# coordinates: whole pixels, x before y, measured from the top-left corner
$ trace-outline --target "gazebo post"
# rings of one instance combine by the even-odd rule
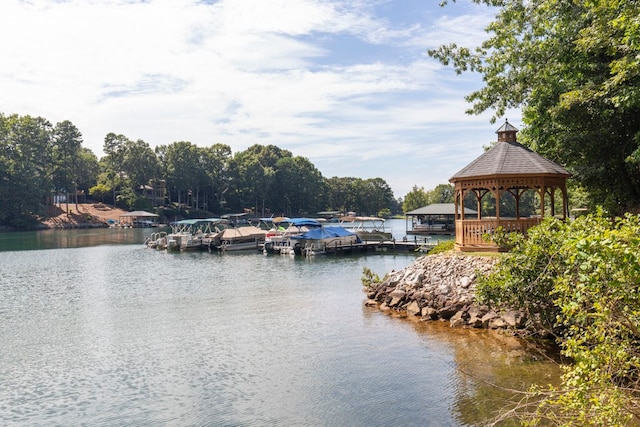
[[[455,189],[456,249],[462,251],[492,250],[497,251],[501,249],[494,243],[488,243],[481,238],[489,230],[501,225],[506,231],[519,231],[526,234],[529,227],[539,224],[539,217],[522,217],[521,196],[527,191],[537,191],[540,201],[540,217],[545,217],[545,199],[548,191],[551,198],[550,207],[553,216],[556,210],[555,193],[559,187],[563,196],[563,217],[567,218],[568,200],[565,180],[572,175],[563,168],[520,144],[516,140],[517,129],[507,122],[498,131],[498,142],[467,166],[454,175],[450,180]],[[464,206],[465,192],[472,191],[476,198],[477,210],[476,220],[466,220],[464,213],[459,213],[458,206]],[[506,213],[501,211],[501,199],[505,191],[513,195],[515,202],[515,219],[501,217]],[[482,210],[482,199],[489,191],[493,194],[495,201],[495,219],[483,219]]]

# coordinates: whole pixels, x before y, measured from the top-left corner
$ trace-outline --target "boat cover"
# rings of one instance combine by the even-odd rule
[[[302,240],[319,240],[327,238],[344,237],[358,235],[342,227],[323,227],[312,229],[299,235],[291,236],[291,239]]]
[[[291,218],[283,221],[281,222],[286,223],[288,223],[292,225],[300,227],[304,226],[311,227],[315,226],[316,227],[320,227],[321,223],[318,221],[314,219],[310,218]]]
[[[254,226],[240,226],[242,227],[228,228],[223,231],[221,237],[224,240],[229,240],[241,238],[260,238],[264,239],[267,232],[258,228]]]

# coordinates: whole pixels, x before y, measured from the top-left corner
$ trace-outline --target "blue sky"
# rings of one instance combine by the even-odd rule
[[[471,74],[457,75],[426,55],[426,50],[451,41],[471,48],[487,37],[484,29],[496,11],[464,0],[440,8],[438,0],[266,0],[231,0],[209,1],[183,0],[3,0],[0,6],[0,58],[0,113],[42,116],[54,123],[70,119],[83,134],[84,144],[100,158],[105,135],[113,131],[134,140],[141,139],[153,146],[187,140],[201,147],[224,142],[236,153],[254,144],[272,144],[309,159],[325,177],[384,178],[398,197],[402,197],[416,185],[429,190],[442,183],[483,152],[481,147],[496,139],[495,131],[501,123],[490,124],[491,112],[480,116],[466,116],[464,96],[482,85],[480,76]],[[509,121],[519,128],[519,112],[509,112]]]

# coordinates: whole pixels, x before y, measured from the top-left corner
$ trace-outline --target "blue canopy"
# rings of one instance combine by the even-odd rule
[[[352,236],[356,235],[356,234],[342,227],[323,227],[314,229],[313,229],[299,235],[291,236],[291,239],[302,240],[317,240],[329,238]]]
[[[293,218],[282,221],[282,223],[287,223],[300,227],[304,226],[311,227],[320,227],[322,224],[318,221],[314,219],[310,218]]]

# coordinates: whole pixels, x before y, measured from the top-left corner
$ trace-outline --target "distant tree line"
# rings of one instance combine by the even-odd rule
[[[42,117],[0,114],[0,225],[18,228],[28,228],[47,215],[47,208],[63,200],[73,203],[84,197],[130,210],[156,210],[164,216],[215,214],[250,212],[260,216],[281,215],[291,216],[314,215],[321,211],[353,211],[363,215],[391,215],[401,212],[401,202],[395,199],[391,187],[381,178],[325,177],[309,160],[273,145],[264,146],[257,144],[234,154],[228,145],[218,143],[205,147],[199,147],[187,141],[179,141],[153,149],[143,140],[132,140],[121,134],[108,133],[103,144],[104,157],[100,158],[83,146],[82,133],[68,120],[53,125]],[[159,203],[155,203],[145,195],[144,188],[150,184],[164,189]]]

